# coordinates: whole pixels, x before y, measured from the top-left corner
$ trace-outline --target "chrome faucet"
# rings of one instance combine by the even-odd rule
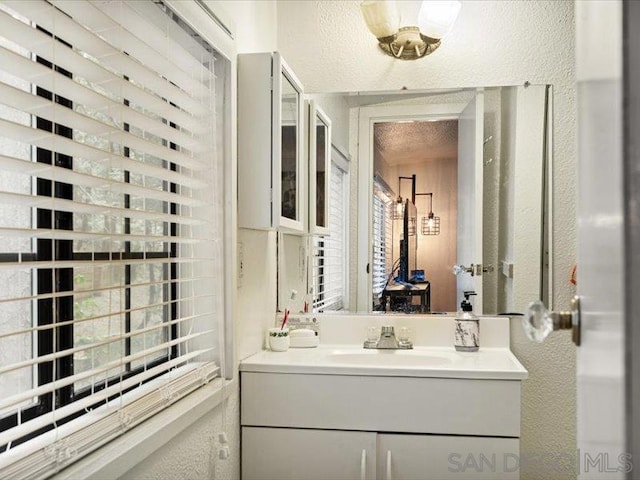
[[[367,339],[364,343],[364,348],[371,349],[413,349],[413,343],[407,339],[403,339],[399,340],[395,335],[394,326],[382,326],[380,336],[378,340]]]

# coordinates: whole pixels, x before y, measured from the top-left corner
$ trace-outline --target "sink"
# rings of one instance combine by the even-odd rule
[[[239,369],[243,372],[280,373],[285,374],[346,375],[403,377],[478,379],[507,380],[521,380],[527,378],[527,372],[507,348],[482,348],[477,352],[456,352],[452,346],[420,346],[407,350],[387,350],[365,349],[360,345],[338,344],[321,346],[314,348],[291,348],[285,352],[261,351],[241,362]]]
[[[356,351],[333,351],[328,354],[327,358],[331,363],[349,365],[386,366],[419,367],[433,367],[442,366],[452,363],[451,359],[447,357],[406,350],[363,350]]]

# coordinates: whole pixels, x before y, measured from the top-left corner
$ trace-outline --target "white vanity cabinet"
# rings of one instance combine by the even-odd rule
[[[241,54],[238,58],[238,227],[269,230],[274,229],[304,233],[307,207],[306,194],[306,176],[304,144],[304,106],[302,85],[277,52]]]
[[[435,378],[346,374],[342,375],[245,371],[241,372],[242,476],[245,480],[268,479],[377,479],[382,480],[463,478],[484,479],[519,479],[518,464],[520,425],[520,381],[511,379]]]

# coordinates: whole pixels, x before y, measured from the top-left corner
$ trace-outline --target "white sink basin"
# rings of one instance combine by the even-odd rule
[[[451,359],[444,356],[431,355],[411,350],[367,350],[363,349],[358,351],[334,351],[327,355],[327,359],[332,363],[349,365],[387,366],[392,367],[396,366],[409,367],[431,367],[442,366],[452,363]]]

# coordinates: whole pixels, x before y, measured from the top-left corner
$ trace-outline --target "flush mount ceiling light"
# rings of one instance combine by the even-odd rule
[[[408,26],[400,27],[400,14],[396,0],[366,0],[361,3],[361,9],[368,28],[375,35],[379,42],[379,46],[385,53],[399,59],[408,60],[418,59],[430,54],[440,46],[441,40],[451,29],[461,9],[461,2],[456,0],[423,0],[417,19],[418,26]]]

